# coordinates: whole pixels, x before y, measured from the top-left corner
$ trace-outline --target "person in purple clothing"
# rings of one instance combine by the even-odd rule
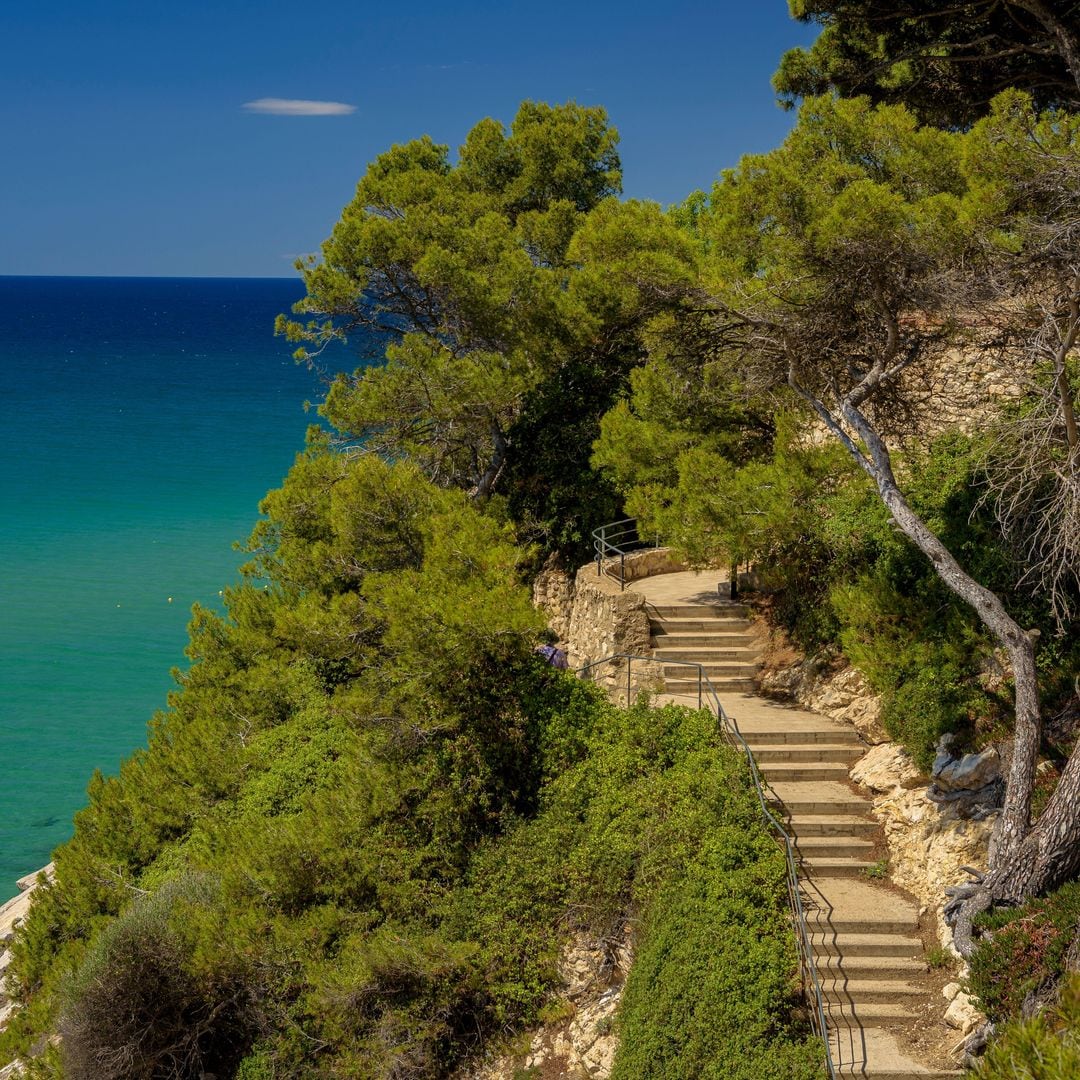
[[[543,643],[534,651],[555,669],[565,670],[569,667],[566,653],[556,645],[557,639],[552,631],[548,629],[543,636]]]

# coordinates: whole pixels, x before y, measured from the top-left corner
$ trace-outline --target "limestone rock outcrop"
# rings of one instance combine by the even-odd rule
[[[984,817],[1000,806],[1004,791],[1000,754],[994,746],[990,746],[977,753],[971,753],[955,756],[950,753],[952,738],[946,735],[939,741],[936,757],[931,770],[931,782],[927,794],[935,803],[953,803],[956,815],[967,817]]]
[[[859,671],[852,667],[846,667],[837,672],[822,669],[813,661],[804,658],[784,665],[767,665],[760,681],[761,691],[767,696],[790,699],[811,710],[852,725],[864,741],[872,745],[887,742],[889,737],[881,722],[881,703]]]
[[[916,896],[923,906],[937,914],[939,931],[944,946],[952,948],[952,936],[942,917],[946,900],[945,887],[968,882],[969,878],[960,868],[965,865],[980,868],[985,866],[988,843],[996,813],[988,813],[980,817],[966,816],[964,802],[939,802],[931,798],[926,781],[904,750],[895,744],[885,743],[872,748],[851,770],[851,778],[874,791],[873,812],[883,826],[889,851],[891,876],[895,882]]]

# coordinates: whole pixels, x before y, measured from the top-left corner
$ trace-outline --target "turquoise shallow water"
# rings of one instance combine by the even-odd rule
[[[322,395],[317,376],[292,363],[289,346],[272,335],[272,319],[302,294],[296,280],[0,278],[0,377],[4,422],[0,461],[0,901],[14,890],[14,879],[46,862],[53,847],[70,835],[72,814],[85,802],[85,785],[93,768],[114,772],[122,758],[145,741],[145,725],[171,688],[170,668],[185,664],[186,625],[193,602],[216,604],[244,558],[231,545],[249,534],[261,495],[281,482],[313,418],[301,405]]]

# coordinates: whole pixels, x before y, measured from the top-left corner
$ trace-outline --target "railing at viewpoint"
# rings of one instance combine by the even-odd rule
[[[653,548],[659,546],[659,536],[651,540],[640,537],[635,518],[629,518],[605,524],[592,531],[594,555],[598,577],[606,571],[620,582],[620,589],[625,589],[627,579],[625,563],[626,556],[636,551]]]
[[[676,665],[696,669],[698,707],[710,706],[716,717],[720,733],[726,742],[745,756],[749,766],[762,815],[768,827],[782,843],[786,858],[786,884],[796,937],[802,983],[810,1008],[812,1025],[823,1043],[828,1080],[837,1080],[837,1066],[834,1061],[825,1017],[826,1007],[812,947],[800,890],[797,859],[791,838],[783,824],[770,807],[762,778],[753,755],[736,722],[725,710],[711,681],[700,663],[665,659],[663,665]],[[625,662],[627,705],[631,705],[633,688],[632,669],[634,663],[657,665],[660,661],[650,657],[621,653],[594,661],[576,670],[575,675],[591,678],[592,670],[602,665]],[[621,676],[615,676],[621,693]]]

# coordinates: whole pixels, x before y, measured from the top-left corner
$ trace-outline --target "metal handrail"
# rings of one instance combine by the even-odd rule
[[[654,543],[639,537],[636,518],[627,518],[602,525],[592,532],[594,555],[598,577],[603,574],[605,560],[618,558],[620,588],[624,590],[626,585],[625,566],[625,557],[632,552],[659,546],[659,536]]]
[[[796,932],[796,939],[804,988],[810,994],[814,1026],[822,1040],[829,1080],[837,1080],[836,1064],[833,1059],[825,1016],[825,1003],[800,893],[798,867],[794,846],[790,835],[769,807],[764,783],[753,755],[734,718],[726,712],[713,685],[702,664],[690,661],[671,660],[665,657],[662,662],[666,666],[684,666],[698,669],[698,707],[702,708],[706,689],[713,707],[721,734],[729,744],[741,749],[748,762],[763,817],[767,825],[782,840],[786,859],[788,897]],[[630,706],[632,689],[631,670],[634,659],[652,664],[660,663],[659,659],[633,654],[617,653],[589,663],[573,672],[580,676],[598,666],[618,660],[627,660],[627,705]]]

